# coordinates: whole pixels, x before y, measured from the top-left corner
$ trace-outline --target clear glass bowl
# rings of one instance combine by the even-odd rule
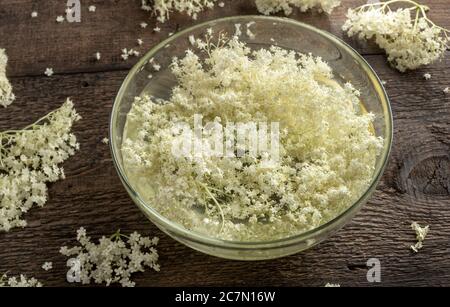
[[[133,200],[146,216],[158,227],[167,234],[182,243],[194,249],[208,254],[225,258],[241,260],[258,260],[276,258],[296,253],[316,245],[337,231],[353,217],[374,192],[387,162],[391,147],[393,126],[390,106],[388,98],[378,77],[369,65],[356,51],[339,39],[329,33],[291,19],[259,16],[239,16],[215,20],[193,26],[170,37],[152,49],[131,70],[120,89],[113,106],[110,128],[111,149],[114,163],[123,184]],[[376,115],[374,126],[376,134],[385,140],[383,151],[378,159],[371,183],[361,198],[341,214],[329,222],[313,230],[293,236],[277,240],[264,242],[239,242],[220,240],[203,234],[190,231],[162,216],[140,197],[128,180],[123,164],[121,150],[122,138],[127,115],[135,97],[145,93],[164,98],[169,98],[171,88],[177,83],[169,70],[169,66],[174,56],[182,57],[187,49],[192,48],[189,42],[189,36],[202,37],[208,28],[212,28],[215,34],[222,31],[233,35],[237,23],[242,24],[243,34],[240,39],[246,41],[249,47],[256,49],[273,45],[275,40],[278,46],[289,49],[322,57],[331,66],[338,82],[344,83],[350,81],[361,93],[362,102],[365,108]],[[250,27],[255,36],[252,40],[245,33],[248,22],[256,22]],[[152,57],[161,67],[161,71],[155,72],[151,63]],[[151,79],[147,78],[150,74],[154,75]]]

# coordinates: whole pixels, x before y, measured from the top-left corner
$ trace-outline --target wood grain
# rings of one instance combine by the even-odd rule
[[[2,0],[0,7],[0,45],[7,50],[10,57],[9,75],[16,76],[42,75],[46,67],[53,67],[56,74],[67,73],[118,70],[131,68],[138,59],[134,58],[125,62],[120,58],[122,48],[137,48],[137,38],[143,39],[144,43],[139,50],[145,51],[166,38],[168,33],[187,28],[197,23],[222,17],[240,15],[254,15],[258,13],[252,0],[233,0],[225,1],[225,7],[212,10],[200,14],[197,22],[181,14],[172,14],[171,21],[160,25],[150,15],[139,8],[140,0],[92,0],[83,2],[80,22],[56,24],[56,16],[64,15],[65,1]],[[365,0],[344,0],[343,5],[335,9],[331,16],[314,12],[302,13],[295,11],[290,17],[328,31],[345,40],[363,54],[378,54],[382,52],[372,44],[359,43],[343,34],[341,28],[344,22],[347,9],[365,3]],[[430,16],[439,25],[450,28],[448,0],[424,0],[423,3],[429,4],[432,9]],[[97,51],[102,53],[102,61],[95,62],[94,55]],[[92,2],[97,8],[95,13],[88,12],[88,7]],[[144,20],[149,26],[144,30],[138,25]],[[40,15],[36,18],[31,18],[30,14],[35,9]],[[152,29],[157,25],[162,29],[161,33],[154,33]]]
[[[133,61],[124,62],[118,58],[121,47],[134,47],[136,38],[142,36],[145,42],[142,50],[147,49],[178,28],[184,28],[195,23],[184,16],[174,15],[171,22],[163,25],[163,33],[155,34],[139,28],[138,23],[149,17],[128,1],[89,1],[97,6],[97,13],[88,13],[85,3],[82,23],[57,25],[53,19],[64,10],[59,1],[3,0],[0,6],[0,47],[6,47],[11,60],[8,70],[18,100],[8,108],[0,110],[0,129],[20,128],[60,105],[68,95],[74,100],[76,108],[83,118],[74,128],[81,144],[81,151],[64,164],[68,179],[51,184],[49,191],[50,200],[43,209],[34,209],[26,215],[28,227],[0,234],[0,272],[23,273],[41,280],[48,286],[65,286],[66,259],[58,253],[60,246],[74,244],[75,230],[83,225],[94,238],[115,232],[119,228],[126,232],[136,231],[162,237],[159,249],[162,269],[159,274],[151,271],[135,276],[138,286],[321,286],[328,282],[335,282],[347,286],[371,286],[366,280],[366,261],[373,257],[380,258],[382,268],[382,286],[450,286],[450,96],[441,92],[449,83],[450,59],[447,54],[444,61],[414,72],[400,74],[387,66],[384,55],[372,45],[361,45],[349,40],[366,58],[386,84],[391,101],[395,125],[393,150],[388,167],[375,194],[358,215],[340,232],[320,245],[302,253],[281,259],[251,263],[225,260],[198,253],[176,242],[163,234],[143,216],[127,195],[115,172],[108,147],[100,142],[108,133],[109,116],[114,98]],[[313,24],[342,37],[341,26],[346,8],[362,1],[344,1],[344,5],[329,18],[312,13],[294,14],[293,18]],[[226,7],[201,14],[201,20],[231,15],[256,13],[253,3],[239,1],[226,1]],[[431,225],[431,232],[419,254],[413,254],[408,247],[416,241],[409,225],[413,221]],[[445,0],[429,0],[434,19],[445,26],[450,27],[449,3]],[[50,78],[41,75],[46,66],[55,68],[56,75]],[[53,261],[55,268],[47,273],[40,267],[45,261]],[[98,50],[104,54],[100,63],[94,63],[91,56]],[[39,18],[31,20],[29,13],[33,10],[39,11]],[[421,76],[428,71],[433,77],[427,81]],[[149,19],[149,29],[154,26]]]

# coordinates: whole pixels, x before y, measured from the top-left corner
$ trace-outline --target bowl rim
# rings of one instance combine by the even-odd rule
[[[238,15],[210,20],[189,27],[167,38],[149,50],[133,67],[127,75],[115,97],[111,113],[109,126],[110,147],[114,165],[121,181],[133,200],[144,213],[156,219],[157,225],[163,227],[164,231],[191,242],[222,248],[245,250],[264,250],[282,247],[287,247],[312,238],[319,233],[333,230],[334,225],[352,213],[355,209],[359,209],[375,190],[386,168],[392,147],[393,135],[393,119],[390,101],[382,83],[372,67],[357,51],[341,39],[326,31],[296,20],[284,17],[253,15]],[[115,140],[116,133],[114,124],[118,113],[118,107],[133,76],[159,51],[172,41],[197,29],[218,23],[234,21],[238,22],[246,19],[288,23],[310,30],[338,45],[349,53],[361,66],[369,78],[378,94],[385,116],[384,120],[386,125],[382,155],[382,162],[375,171],[376,175],[372,177],[371,181],[366,190],[353,204],[329,221],[313,229],[291,236],[269,241],[233,241],[216,238],[186,229],[180,224],[171,221],[159,213],[142,199],[129,182],[118,156]]]

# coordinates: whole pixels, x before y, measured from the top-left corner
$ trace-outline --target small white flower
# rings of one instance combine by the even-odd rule
[[[31,13],[31,17],[34,18],[38,17],[38,12],[34,11]]]
[[[46,262],[42,265],[42,269],[46,271],[48,271],[52,269],[53,267],[53,263],[51,262]]]
[[[450,88],[449,87],[445,87],[447,88],[444,88],[443,92],[446,94],[450,93]]]
[[[121,56],[124,61],[127,60],[128,60],[129,56],[133,54],[133,50],[132,49],[128,50],[127,48],[123,48],[122,51],[122,52]]]
[[[425,80],[427,80],[431,79],[431,74],[427,73],[426,72],[423,76]]]
[[[95,12],[96,10],[96,6],[94,5],[90,5],[88,8],[89,12]]]
[[[95,59],[98,61],[100,61],[101,57],[101,53],[100,52],[96,52],[95,55]]]
[[[160,32],[161,30],[161,28],[160,27],[156,27],[152,30],[155,32]]]
[[[416,234],[417,243],[415,245],[411,245],[410,247],[416,254],[423,246],[423,242],[425,239],[429,231],[429,226],[421,227],[417,222],[413,222],[411,225],[412,230],[414,230]]]
[[[138,45],[142,45],[143,44],[143,40],[141,39],[137,39],[137,41]]]
[[[49,77],[53,75],[54,73],[53,68],[46,68],[45,72],[44,73],[45,75]]]
[[[225,5],[225,3],[223,2],[219,2],[218,5],[219,7],[223,8]]]
[[[105,137],[105,138],[102,139],[102,143],[107,145],[108,143],[109,145],[109,139]]]
[[[146,22],[141,22],[140,25],[140,27],[145,29],[148,25]]]
[[[161,67],[159,64],[153,64],[153,69],[156,71],[160,71]]]
[[[59,23],[61,23],[65,21],[65,18],[62,16],[57,16],[56,21]]]

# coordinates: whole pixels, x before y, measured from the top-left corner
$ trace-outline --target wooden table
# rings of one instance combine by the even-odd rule
[[[382,51],[372,44],[363,44],[345,37],[341,29],[347,9],[364,3],[365,1],[347,0],[329,16],[312,13],[295,13],[291,17],[328,31],[342,38],[362,53],[386,84],[391,101],[395,125],[395,139],[389,165],[375,194],[353,221],[331,238],[312,249],[283,259],[250,263],[225,260],[205,255],[185,247],[164,234],[148,221],[133,203],[122,186],[114,169],[109,148],[100,141],[108,134],[108,121],[114,98],[123,80],[138,58],[123,61],[120,56],[122,48],[134,48],[144,53],[171,33],[197,23],[185,16],[173,14],[170,22],[160,25],[162,31],[154,34],[155,20],[139,8],[139,0],[82,0],[82,22],[56,24],[57,15],[64,15],[65,1],[2,0],[0,6],[0,47],[6,48],[10,61],[7,71],[18,99],[7,109],[0,109],[0,129],[21,128],[61,105],[67,96],[72,97],[83,120],[76,124],[75,132],[81,144],[81,150],[63,165],[68,178],[50,185],[48,202],[44,208],[37,208],[26,214],[28,227],[0,234],[0,273],[8,271],[10,275],[23,273],[37,278],[47,286],[66,286],[66,258],[59,254],[59,246],[75,244],[75,231],[83,225],[94,238],[120,230],[126,233],[136,230],[144,234],[161,236],[159,248],[161,272],[148,271],[135,276],[134,280],[142,286],[321,286],[328,282],[339,283],[344,286],[407,286],[450,285],[450,95],[444,95],[443,89],[450,85],[450,59],[448,55],[439,63],[402,75],[388,66]],[[252,0],[227,0],[225,6],[200,14],[198,22],[226,16],[258,13]],[[422,0],[431,7],[430,18],[440,25],[450,29],[450,5],[448,0]],[[418,254],[413,254],[408,247],[416,241],[409,224],[414,221],[430,225],[431,230],[424,247]],[[367,259],[377,257],[381,262],[381,284],[371,284],[366,281]],[[54,269],[46,272],[40,268],[45,261],[53,261]],[[50,78],[44,75],[45,67],[52,67],[56,74]],[[98,51],[102,53],[101,61],[96,62],[93,55]],[[89,4],[96,4],[95,14],[88,11]],[[142,47],[136,46],[137,37],[145,40]],[[145,30],[138,25],[145,20],[149,25]],[[424,80],[423,73],[431,73],[432,79]],[[31,19],[30,13],[35,10],[40,15]]]

